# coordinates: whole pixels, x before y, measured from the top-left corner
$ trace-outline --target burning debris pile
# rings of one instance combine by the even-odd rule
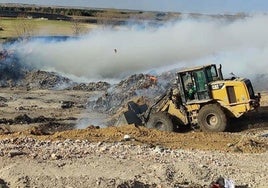
[[[153,98],[162,94],[170,87],[171,80],[175,78],[174,74],[169,72],[158,76],[157,77],[149,74],[136,74],[129,77],[114,85],[112,85],[106,82],[102,81],[86,83],[77,83],[66,77],[62,76],[55,72],[50,72],[38,70],[23,66],[19,59],[15,55],[4,50],[1,52],[0,71],[0,87],[24,87],[28,90],[37,89],[55,89],[60,90],[65,89],[70,90],[97,91],[96,95],[90,98],[87,105],[88,109],[104,113],[113,114],[123,105],[133,98],[136,97],[144,96],[149,103],[152,102]]]
[[[107,90],[110,86],[110,84],[106,82],[100,81],[98,82],[82,83],[75,84],[75,85],[68,88],[66,88],[70,90],[74,90],[91,91],[103,91]]]
[[[86,83],[77,83],[66,77],[64,77],[55,72],[50,72],[38,70],[33,69],[28,66],[24,66],[13,52],[10,52],[6,50],[2,50],[0,53],[0,87],[25,87],[28,89],[65,89],[74,90],[93,91],[97,91],[106,90],[110,87],[110,83],[100,81],[95,83],[96,82]]]
[[[25,76],[22,83],[21,84],[22,86],[26,86],[29,89],[37,88],[38,89],[63,89],[72,84],[72,81],[69,79],[65,77],[61,76],[54,72],[50,72],[42,71],[39,70],[37,71],[28,72]]]
[[[1,50],[3,51],[0,51],[0,86],[2,87],[6,87],[15,84],[21,79],[24,77],[25,72],[27,69],[27,67],[26,66],[22,66],[19,61],[15,54],[13,52],[5,50]]]
[[[161,75],[155,76],[148,74],[135,74],[123,80],[117,84],[113,85],[103,81],[84,83],[77,83],[68,78],[58,74],[60,73],[37,70],[32,67],[26,66],[21,62],[17,55],[6,50],[1,51],[0,68],[0,87],[24,87],[28,90],[37,89],[54,89],[61,90],[65,89],[70,90],[97,91],[94,97],[89,98],[87,105],[88,109],[104,113],[114,114],[122,106],[135,97],[139,97],[143,96],[150,104],[155,97],[165,93],[175,77],[173,73],[168,72]]]
[[[89,100],[88,104],[88,108],[96,111],[108,113],[112,114],[116,112],[120,107],[135,97],[141,97],[141,96],[145,97],[145,100],[151,103],[154,98],[164,93],[169,86],[170,86],[170,82],[166,82],[162,80],[163,76],[158,77],[147,74],[135,74],[122,81],[116,85],[112,86],[108,90],[98,97]]]

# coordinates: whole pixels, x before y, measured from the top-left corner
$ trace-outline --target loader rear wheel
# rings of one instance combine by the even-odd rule
[[[202,130],[208,132],[222,132],[226,130],[227,126],[227,119],[226,115],[221,107],[222,106],[220,106],[216,104],[209,104],[201,108],[198,115],[198,123]]]
[[[166,112],[158,112],[151,115],[148,122],[147,122],[145,126],[148,128],[159,129],[157,130],[172,132],[174,130],[172,120],[170,115]]]

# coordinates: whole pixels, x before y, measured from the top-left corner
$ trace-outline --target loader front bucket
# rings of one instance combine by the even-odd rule
[[[131,101],[127,103],[128,109],[129,110],[123,113],[119,116],[118,120],[115,125],[117,126],[120,125],[132,124],[139,125],[143,125],[142,116],[144,113],[148,108],[148,106],[146,104],[140,105],[132,101]]]

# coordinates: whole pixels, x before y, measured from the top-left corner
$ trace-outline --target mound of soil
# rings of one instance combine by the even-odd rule
[[[125,125],[125,126],[101,128],[102,129],[95,128],[71,130],[64,131],[55,133],[51,135],[46,135],[38,136],[34,135],[31,131],[26,131],[2,136],[0,134],[0,139],[4,137],[14,137],[12,138],[27,136],[32,137],[43,140],[63,140],[67,139],[78,140],[87,140],[91,142],[117,142],[124,141],[124,136],[129,135],[130,139],[129,143],[139,145],[147,144],[153,146],[160,145],[167,148],[176,149],[187,149],[216,150],[228,152],[236,152],[255,153],[264,152],[268,150],[267,138],[262,137],[258,137],[250,135],[245,135],[230,133],[211,133],[197,132],[179,133],[160,131],[152,129],[148,129],[144,127],[136,127],[133,125]]]

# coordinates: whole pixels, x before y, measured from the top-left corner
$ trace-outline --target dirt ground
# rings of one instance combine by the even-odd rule
[[[57,91],[53,90],[33,90],[5,88],[0,88],[0,142],[0,177],[3,181],[2,185],[9,187],[75,187],[96,187],[202,187],[206,186],[219,175],[226,175],[235,177],[236,182],[245,187],[265,187],[267,165],[268,133],[268,92],[262,92],[262,101],[260,110],[238,120],[232,120],[230,132],[218,133],[205,133],[185,127],[181,132],[170,133],[129,125],[117,127],[110,125],[101,126],[106,120],[106,116],[88,111],[86,105],[88,99],[94,92],[66,90]],[[77,142],[93,144],[97,151],[83,152],[79,155],[75,152],[80,146],[72,145]],[[61,146],[66,140],[72,142],[69,148],[71,153],[76,153],[71,157],[63,157],[70,155],[60,153],[68,153],[67,148]],[[178,152],[185,158],[185,162],[174,160],[173,152]],[[223,161],[225,167],[219,162],[206,164],[202,163],[211,157],[218,161]],[[58,144],[53,148],[44,147],[41,143],[48,142]],[[111,153],[110,149],[118,146],[119,150]],[[214,173],[210,171],[218,167],[222,168]],[[200,155],[207,156],[206,160],[200,159]],[[72,105],[66,107],[62,106],[67,102]],[[48,152],[50,157],[42,158]],[[60,152],[59,157],[53,151]],[[244,160],[243,166],[239,160]],[[238,172],[245,175],[238,176]],[[37,142],[41,147],[36,147]],[[203,168],[209,168],[205,172]],[[230,168],[234,171],[232,175]],[[249,180],[243,181],[246,177]]]

